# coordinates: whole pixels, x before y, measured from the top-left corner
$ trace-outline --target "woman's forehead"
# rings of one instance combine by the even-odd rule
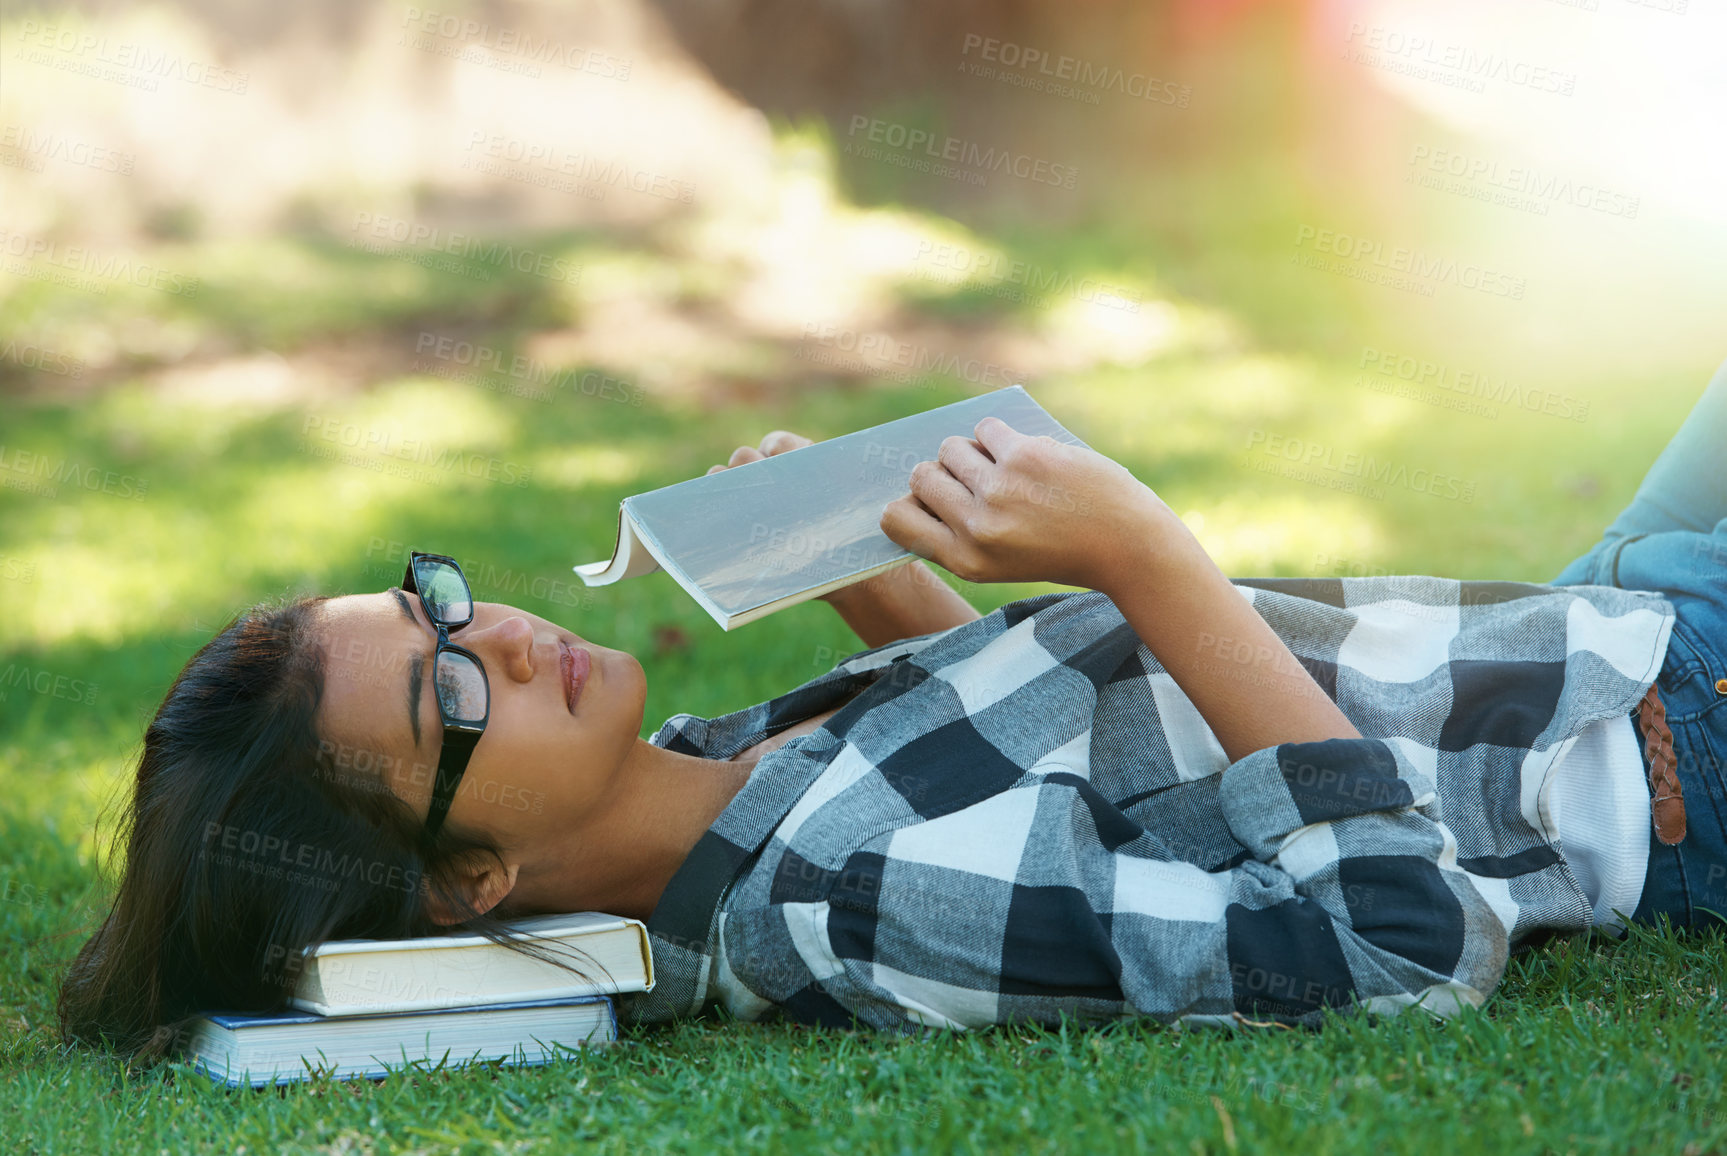
[[[427,736],[427,696],[416,691],[425,681],[431,634],[423,625],[403,613],[395,597],[387,592],[332,599],[317,632],[324,659],[325,681],[320,707],[320,727],[330,741],[375,750],[381,755],[406,756],[423,747]]]

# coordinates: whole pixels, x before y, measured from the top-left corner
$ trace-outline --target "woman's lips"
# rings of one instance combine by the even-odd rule
[[[575,705],[588,679],[591,669],[591,657],[586,650],[560,643],[560,655],[567,709],[573,714]]]

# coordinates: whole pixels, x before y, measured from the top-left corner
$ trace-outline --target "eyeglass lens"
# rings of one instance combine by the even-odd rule
[[[488,715],[488,691],[484,674],[474,659],[453,650],[439,649],[434,668],[434,685],[440,707],[446,717],[457,721],[475,723],[483,721]],[[419,558],[414,561],[415,584],[435,621],[446,626],[461,626],[471,621],[473,614],[471,591],[459,569],[444,560]]]
[[[434,674],[434,681],[439,705],[446,716],[457,721],[476,723],[486,719],[488,710],[488,695],[486,681],[482,672],[475,662],[466,655],[452,650],[440,650],[437,656]]]
[[[473,608],[471,594],[464,578],[454,566],[436,559],[420,558],[414,562],[415,584],[436,619],[446,624],[465,623],[472,619]]]

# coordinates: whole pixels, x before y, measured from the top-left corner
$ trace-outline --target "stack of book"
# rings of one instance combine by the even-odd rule
[[[637,920],[591,912],[521,919],[508,925],[554,963],[468,934],[405,940],[349,940],[324,943],[304,955],[288,1012],[272,1015],[208,1013],[192,1024],[179,1061],[222,1084],[258,1087],[326,1076],[337,1078],[381,1077],[405,1066],[498,1062],[510,1066],[543,1064],[582,1047],[612,1042],[618,1029],[610,995],[650,990],[655,982],[645,927]]]

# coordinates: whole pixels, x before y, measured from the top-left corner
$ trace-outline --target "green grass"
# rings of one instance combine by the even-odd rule
[[[749,1150],[898,1152],[1109,1151],[1499,1151],[1602,1153],[1716,1151],[1727,1133],[1727,1105],[1719,1082],[1721,940],[1687,940],[1639,931],[1628,945],[1572,940],[1518,957],[1489,1012],[1454,1019],[1336,1020],[1319,1033],[1279,1032],[1242,1037],[1125,1021],[1098,1029],[1020,1028],[915,1039],[714,1020],[633,1033],[619,1044],[543,1070],[412,1071],[375,1083],[316,1082],[279,1091],[233,1092],[164,1068],[139,1074],[98,1056],[57,1054],[40,1032],[14,1022],[2,1056],[8,1072],[0,1125],[10,1151],[612,1152]],[[7,934],[42,934],[54,919],[8,916]],[[27,969],[6,984],[45,982]]]
[[[40,478],[10,455],[0,466],[0,1000],[0,1149],[7,1152],[814,1151],[1329,1151],[1710,1152],[1727,1145],[1719,1059],[1727,1044],[1721,937],[1574,938],[1519,955],[1488,1009],[1440,1025],[1418,1017],[1232,1036],[1128,1022],[1089,1031],[1021,1028],[916,1039],[705,1021],[628,1034],[623,1044],[544,1070],[407,1072],[384,1081],[233,1094],[165,1068],[145,1071],[55,1043],[51,1005],[58,972],[103,910],[92,819],[125,781],[144,720],[188,655],[241,606],[282,592],[378,590],[398,578],[405,548],[445,551],[467,562],[482,596],[515,603],[641,658],[650,676],[644,735],[678,710],[712,715],[754,703],[811,677],[860,644],[827,607],[811,602],[726,635],[662,574],[591,593],[569,585],[569,566],[607,553],[621,496],[690,477],[774,427],[825,438],[970,395],[957,380],[849,383],[813,375],[761,335],[743,340],[742,362],[780,367],[755,404],[712,407],[651,392],[639,407],[565,389],[546,402],[510,396],[507,379],[451,380],[407,369],[419,332],[453,333],[516,353],[531,333],[579,318],[584,299],[545,279],[457,277],[316,238],[165,246],[156,260],[202,279],[196,299],[123,292],[92,300],[36,280],[0,288],[9,330],[64,349],[105,331],[127,333],[131,352],[81,395],[23,373],[6,379],[4,449],[97,470],[97,485],[31,493]],[[1047,409],[1159,490],[1234,574],[1413,572],[1544,580],[1585,547],[1619,508],[1701,387],[1709,365],[1624,382],[1562,364],[1527,379],[1589,401],[1585,422],[1507,409],[1489,418],[1374,391],[1359,368],[1359,287],[1289,274],[1249,292],[1244,271],[1287,255],[1284,225],[1185,255],[1171,240],[1099,222],[1062,237],[1027,228],[984,239],[1018,260],[1131,281],[1169,308],[1175,332],[1164,351],[1129,369],[1103,359],[1029,383]],[[365,372],[363,389],[216,399],[153,378],[175,348],[302,357],[368,342],[390,368]],[[726,277],[653,245],[560,234],[531,242],[588,268],[583,293],[606,293],[609,277],[671,286],[680,308],[703,309],[727,293]],[[1469,500],[1401,484],[1369,496],[1264,470],[1270,437],[1455,477]],[[966,327],[1033,325],[1041,316],[974,288],[942,294],[908,283],[899,306],[913,320]],[[982,611],[1047,588],[958,586]],[[407,452],[340,460],[349,434]],[[446,451],[482,464],[479,477],[439,464]]]

